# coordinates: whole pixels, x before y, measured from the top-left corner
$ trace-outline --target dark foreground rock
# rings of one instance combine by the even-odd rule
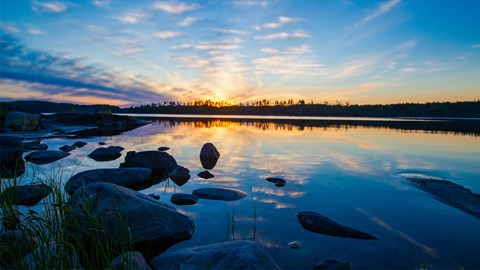
[[[209,170],[214,168],[220,156],[220,154],[216,148],[212,143],[205,143],[202,147],[202,148],[200,152],[200,160],[203,167],[205,169]]]
[[[198,201],[198,197],[194,195],[190,194],[176,193],[177,194],[173,194],[170,200],[173,204],[180,205],[193,205],[197,203]]]
[[[130,251],[122,254],[112,260],[112,268],[115,270],[133,269],[138,270],[151,270],[151,269],[146,262],[145,259],[141,253],[136,251]]]
[[[204,179],[209,179],[214,177],[215,176],[208,171],[204,171],[199,173],[196,175]]]
[[[193,194],[194,195],[200,198],[205,199],[215,200],[232,201],[238,200],[243,198],[247,196],[248,195],[244,192],[240,190],[224,188],[200,188],[202,189],[197,189],[192,192]]]
[[[1,233],[0,236],[0,265],[5,267],[23,258],[27,254],[35,249],[38,244],[36,239],[31,237],[19,230],[12,231],[8,230]]]
[[[129,188],[136,190],[146,189],[155,183],[150,179],[152,172],[149,168],[109,168],[107,169],[96,169],[84,171],[76,174],[69,179],[65,185],[65,191],[70,195],[79,188],[88,184],[96,182],[106,182]]]
[[[314,270],[351,270],[352,268],[352,266],[350,262],[335,260],[337,259],[328,258],[326,259],[325,259],[321,262],[316,265],[315,264]]]
[[[35,164],[41,164],[39,165],[51,163],[66,157],[70,155],[69,153],[63,151],[55,150],[43,150],[39,151],[33,152],[25,156],[25,160]]]
[[[185,184],[190,178],[189,170],[187,168],[180,166],[176,166],[174,170],[169,173],[169,178],[175,183],[179,186],[181,186]]]
[[[128,151],[125,158],[125,162],[119,165],[122,168],[133,167],[137,167],[150,168],[152,171],[152,178],[157,179],[164,179],[168,178],[169,173],[177,166],[177,162],[172,156],[165,152],[155,151],[141,151],[143,152]]]
[[[0,178],[12,178],[21,176],[25,171],[25,164],[22,156],[24,149],[22,139],[16,137],[10,136],[0,136]]]
[[[473,193],[468,189],[462,186],[447,180],[443,179],[420,174],[402,174],[401,176],[405,178],[411,184],[415,187],[431,194],[437,200],[460,210],[480,220],[480,195]]]
[[[358,239],[371,240],[375,240],[379,238],[372,235],[352,228],[341,225],[330,219],[324,216],[312,211],[303,212],[297,213],[297,217],[303,228],[309,231],[322,234],[338,237],[351,238]]]
[[[35,205],[52,192],[52,188],[46,184],[40,183],[42,184],[31,184],[20,186],[7,187],[1,195],[1,199],[17,205],[22,205],[26,206]]]
[[[101,147],[96,149],[87,156],[97,161],[111,161],[117,159],[121,156],[121,151],[125,150],[124,149],[123,147],[119,146],[110,146],[106,147]]]
[[[267,181],[273,183],[274,183],[275,186],[280,187],[284,187],[286,185],[286,181],[284,179],[280,178],[273,177],[275,178],[266,178]]]
[[[251,241],[239,240],[191,248],[182,249],[178,251],[165,253],[158,256],[152,260],[151,264],[153,268],[158,270],[181,269],[270,269],[280,269],[278,266],[263,248],[258,243]]]
[[[156,200],[139,192],[113,184],[102,182],[89,184],[76,190],[67,202],[72,208],[72,212],[67,218],[66,224],[73,231],[80,233],[83,243],[88,251],[90,237],[94,232],[98,234],[97,229],[89,223],[85,213],[86,209],[93,216],[97,217],[103,222],[106,233],[104,237],[109,236],[110,241],[116,244],[126,243],[130,245],[136,250],[141,252],[148,259],[158,254],[174,244],[191,238],[195,226],[193,221],[188,217],[180,213],[172,206]]]
[[[34,131],[42,128],[43,126],[39,114],[33,114],[21,112],[9,112],[2,127],[11,129],[15,131]]]

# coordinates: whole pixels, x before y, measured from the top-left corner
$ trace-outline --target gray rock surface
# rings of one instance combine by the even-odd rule
[[[17,205],[22,205],[26,206],[35,205],[52,192],[52,188],[46,184],[40,183],[42,184],[30,184],[26,185],[18,186],[7,187],[2,193],[0,197],[2,200],[7,201]]]
[[[144,189],[150,187],[153,183],[151,179],[150,179],[152,171],[147,168],[108,168],[106,169],[96,169],[84,171],[76,174],[69,179],[65,185],[65,191],[71,195],[76,190],[84,185],[96,182],[106,182],[129,188],[136,190]]]
[[[203,168],[208,170],[214,168],[220,156],[220,154],[216,148],[212,143],[205,143],[202,147],[200,153],[200,160],[203,167]]]
[[[193,194],[194,195],[200,198],[205,199],[215,200],[232,201],[238,200],[243,198],[247,196],[247,194],[241,190],[225,188],[200,188],[202,189],[197,189],[192,192]]]
[[[297,213],[297,217],[303,228],[309,231],[322,234],[338,237],[350,238],[368,240],[375,240],[379,238],[372,235],[352,228],[341,225],[330,219],[324,216],[312,211],[303,212]]]
[[[63,151],[55,150],[41,150],[35,152],[29,153],[26,157],[25,155],[25,160],[35,164],[46,164],[51,163],[64,158],[70,155],[70,154]]]
[[[165,152],[155,151],[143,151],[141,152],[129,151],[125,158],[125,162],[119,165],[123,168],[132,167],[137,167],[150,168],[152,171],[152,177],[156,179],[167,179],[169,172],[168,168],[173,168],[173,169],[177,166],[177,162],[172,156]]]
[[[16,137],[10,136],[0,136],[0,178],[12,178],[20,176],[25,172],[25,165],[22,156],[24,149],[22,139]]]
[[[33,114],[21,112],[8,112],[7,116],[3,125],[4,128],[9,128],[15,131],[34,131],[42,128],[42,123],[39,114]]]
[[[87,156],[97,161],[111,161],[117,159],[121,156],[121,151],[125,150],[124,149],[123,147],[119,146],[110,146],[106,147],[101,147],[96,149]]]
[[[351,270],[352,268],[352,266],[350,262],[335,260],[337,259],[328,258],[326,259],[325,259],[321,262],[316,265],[315,264],[314,270]]]
[[[214,175],[208,171],[204,171],[199,173],[196,175],[204,179],[209,179],[214,177]]]
[[[169,173],[169,178],[175,183],[179,186],[181,186],[185,184],[190,178],[189,170],[187,168],[180,166],[176,166],[174,170]]]
[[[278,266],[263,248],[258,243],[251,241],[239,240],[191,248],[187,248],[177,251],[164,253],[154,258],[151,263],[152,267],[157,270],[202,269],[230,269],[280,269]]]
[[[122,254],[118,256],[112,260],[112,268],[115,270],[124,270],[128,269],[143,270],[151,270],[150,266],[146,263],[145,259],[141,253],[137,251],[130,251]]]
[[[193,205],[197,203],[198,201],[198,197],[194,195],[190,194],[176,193],[177,194],[173,194],[170,200],[173,204],[180,205]]]

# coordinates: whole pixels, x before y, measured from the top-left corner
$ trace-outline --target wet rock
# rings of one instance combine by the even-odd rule
[[[97,144],[102,145],[106,145],[106,143],[104,142],[100,142]]]
[[[61,147],[58,149],[65,152],[69,152],[72,151],[76,149],[76,146],[72,145],[65,145]]]
[[[460,185],[454,183],[448,180],[421,174],[401,174],[407,181],[415,187],[431,194],[437,200],[462,211],[480,220],[480,195],[473,193],[468,189]]]
[[[76,141],[73,145],[78,148],[80,148],[86,145],[88,143],[81,141]]]
[[[158,200],[162,197],[158,194],[154,193],[151,193],[146,196],[149,196],[156,200]]]
[[[137,119],[131,117],[107,113],[59,113],[51,115],[45,116],[44,118],[50,121],[67,125],[73,126],[78,125],[95,126],[101,129],[111,130],[124,131],[130,130],[144,125],[148,123],[148,122]]]
[[[379,238],[372,235],[352,228],[341,225],[330,219],[324,216],[312,211],[303,212],[297,213],[297,217],[302,226],[307,230],[313,232],[332,236],[339,237],[359,239],[370,240],[375,240]]]
[[[115,245],[123,243],[131,245],[133,249],[142,252],[146,259],[150,259],[174,244],[191,238],[194,231],[195,224],[190,218],[176,211],[174,207],[136,191],[106,182],[99,182],[86,185],[76,190],[67,203],[72,207],[72,211],[67,217],[66,223],[67,229],[72,226],[71,230],[77,230],[87,251],[91,235],[95,232],[98,236],[98,230],[89,222],[84,213],[86,211],[103,222],[105,233],[104,237],[108,237]]]
[[[266,180],[272,183],[274,183],[275,186],[280,187],[284,187],[286,185],[286,181],[284,179],[280,178],[266,178]]]
[[[109,147],[105,147],[97,148],[87,156],[97,161],[111,161],[116,159],[120,157],[121,155],[121,151],[125,150],[124,149],[123,147],[119,146],[107,146]]]
[[[194,195],[200,198],[205,199],[215,200],[232,201],[238,200],[243,198],[247,196],[248,195],[244,192],[240,190],[224,188],[200,188],[202,189],[197,189],[192,192],[193,194]]]
[[[315,264],[314,270],[351,270],[352,268],[352,266],[350,262],[335,260],[337,259],[328,258],[326,259],[325,259],[321,262],[316,265]]]
[[[22,139],[16,137],[10,136],[0,136],[0,178],[12,178],[21,176],[25,171],[25,165],[22,156],[24,149]]]
[[[175,193],[177,194],[173,194],[170,200],[173,204],[180,205],[193,205],[197,203],[198,201],[198,197],[194,195],[190,194],[189,194]]]
[[[169,178],[175,183],[179,186],[181,186],[185,184],[190,178],[189,170],[188,169],[181,166],[176,166],[174,170],[169,173]]]
[[[159,146],[158,151],[167,151],[171,148],[163,146],[161,147],[160,148]]]
[[[43,150],[39,151],[33,152],[25,156],[25,160],[35,164],[46,164],[51,163],[66,157],[70,155],[71,154],[62,151],[56,150]]]
[[[39,114],[33,114],[21,112],[9,112],[7,116],[3,125],[3,127],[12,129],[15,131],[34,131],[42,128],[42,123]]]
[[[297,241],[293,241],[289,243],[288,242],[288,246],[292,249],[301,249],[303,246],[301,242]]]
[[[120,255],[114,259],[112,261],[112,268],[115,270],[133,269],[140,270],[151,270],[151,269],[146,262],[145,259],[141,253],[137,251],[129,251]]]
[[[154,184],[150,178],[152,173],[151,169],[145,168],[108,168],[106,169],[96,169],[84,171],[76,174],[69,179],[65,185],[65,191],[70,195],[79,188],[85,185],[96,182],[106,182],[129,188],[136,190],[146,189]]]
[[[40,143],[38,144],[31,144],[25,145],[25,150],[31,150],[35,151],[42,150],[46,150],[48,149],[48,145],[44,143]]]
[[[215,176],[208,171],[204,171],[197,174],[197,175],[202,178],[205,179],[209,179],[214,177]]]
[[[52,188],[46,184],[40,183],[42,184],[30,184],[21,186],[17,186],[7,187],[1,195],[1,200],[8,201],[14,204],[18,205],[22,205],[26,206],[35,205],[52,192]]]
[[[155,151],[141,151],[143,152],[128,151],[125,158],[125,162],[119,165],[123,168],[130,167],[137,167],[150,168],[152,171],[152,177],[156,179],[166,179],[169,174],[168,168],[176,169],[177,164],[176,160],[172,156],[165,152]]]
[[[203,167],[205,169],[209,170],[214,168],[220,156],[220,154],[216,148],[212,143],[205,143],[202,148],[200,152],[200,160]]]
[[[19,230],[12,231],[8,230],[0,233],[0,265],[5,267],[23,258],[27,254],[35,249],[38,244],[36,239],[32,237],[27,233],[25,233]]]
[[[152,267],[157,270],[184,269],[280,269],[279,267],[262,247],[255,242],[242,240],[219,243],[211,245],[182,249],[177,251],[164,253],[154,258],[151,263]]]

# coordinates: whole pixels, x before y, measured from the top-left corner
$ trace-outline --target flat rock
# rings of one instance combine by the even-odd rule
[[[203,167],[205,169],[209,170],[214,168],[220,156],[220,154],[216,148],[212,143],[205,143],[202,147],[200,153],[200,160]]]
[[[72,151],[76,149],[76,146],[72,145],[65,145],[61,147],[58,149],[65,152],[69,152]]]
[[[292,249],[301,249],[303,246],[301,242],[297,241],[293,241],[289,243],[288,242],[288,246]]]
[[[87,156],[97,161],[111,161],[117,159],[121,156],[121,151],[125,150],[124,149],[123,147],[119,146],[110,146],[106,147],[101,147],[96,149],[91,153]]]
[[[273,183],[274,183],[275,186],[280,187],[284,187],[286,185],[286,181],[285,180],[281,178],[274,177],[272,178],[266,178],[267,181]]]
[[[196,175],[204,179],[209,179],[214,177],[214,175],[208,171],[204,171],[199,173]]]
[[[119,165],[123,168],[132,167],[138,167],[149,168],[153,171],[152,177],[158,179],[164,179],[168,178],[169,173],[177,166],[177,162],[172,156],[165,152],[155,151],[141,151],[143,152],[128,151],[125,158],[125,162]],[[169,168],[173,168],[170,171]]]
[[[335,260],[337,259],[328,258],[326,259],[325,259],[321,262],[316,265],[315,264],[314,270],[351,270],[352,268],[352,266],[350,262]]]
[[[29,153],[26,157],[25,155],[25,160],[35,164],[46,164],[51,163],[64,158],[70,155],[70,154],[63,151],[55,150],[41,150],[35,152]]]
[[[161,152],[166,151],[167,151],[171,148],[163,146],[161,147],[160,148],[159,146],[158,151],[163,151]]]
[[[168,252],[160,255],[154,258],[151,263],[152,267],[157,270],[190,269],[269,269],[280,269],[278,266],[263,248],[254,241],[238,240],[203,246],[183,249],[173,252]]]
[[[194,195],[200,198],[205,199],[215,200],[232,201],[238,200],[243,198],[247,196],[248,195],[244,192],[240,190],[225,188],[200,188],[202,189],[197,189],[192,192],[193,194]]]
[[[173,204],[180,205],[193,205],[197,203],[198,201],[198,197],[194,195],[190,194],[176,193],[177,194],[173,194],[170,200]]]
[[[112,260],[112,268],[115,270],[131,269],[140,270],[151,270],[151,269],[146,262],[145,259],[141,253],[137,251],[128,251],[118,256]]]
[[[13,178],[21,176],[25,171],[25,164],[22,156],[24,149],[24,145],[22,139],[17,137],[9,136],[0,136],[0,178]]]
[[[324,216],[312,211],[307,211],[305,212],[301,212],[296,215],[303,228],[309,231],[322,234],[338,237],[359,239],[370,240],[375,240],[379,238],[372,235],[352,228],[341,225],[330,219]]]
[[[98,142],[98,144],[104,146],[102,145],[106,145],[106,143],[104,142]]]
[[[27,254],[32,251],[37,247],[38,243],[36,239],[23,232],[19,230],[12,231],[8,230],[0,233],[0,265],[5,267],[23,258]]]
[[[144,189],[152,186],[153,182],[150,177],[151,177],[152,171],[147,168],[108,168],[106,169],[96,169],[84,171],[76,174],[69,179],[65,185],[65,191],[70,195],[79,188],[85,185],[96,182],[106,182],[129,188],[136,190]]]
[[[190,178],[189,170],[187,168],[180,166],[177,165],[174,170],[169,173],[169,178],[175,183],[179,186],[181,186],[185,184]]]
[[[80,148],[86,145],[88,143],[81,141],[76,141],[73,145],[78,148]]]
[[[40,183],[42,184],[31,184],[20,186],[7,187],[1,195],[1,200],[8,201],[14,204],[28,206],[35,205],[52,192],[52,188],[46,184]]]
[[[412,174],[404,173],[406,174],[401,174],[411,185],[432,195],[437,200],[462,211],[480,220],[480,195],[473,193],[468,189],[460,185],[454,183],[448,180],[421,174]]]

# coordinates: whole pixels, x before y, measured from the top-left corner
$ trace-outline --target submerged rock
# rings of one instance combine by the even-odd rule
[[[48,149],[48,145],[44,143],[41,143],[40,140],[32,140],[34,141],[23,142],[24,148],[26,150],[46,150]]]
[[[163,146],[161,147],[160,148],[159,146],[158,151],[163,151],[161,152],[166,151],[167,151],[171,148]]]
[[[63,151],[55,150],[43,150],[39,151],[33,152],[25,156],[25,160],[35,164],[41,164],[39,165],[51,163],[66,157],[70,155],[70,154]]]
[[[102,145],[106,145],[106,143],[104,142],[98,142],[98,144],[104,146]]]
[[[154,193],[147,194],[149,195],[147,196],[151,197],[156,200],[158,200],[162,197],[158,194]]]
[[[46,184],[40,183],[42,184],[31,184],[20,186],[7,187],[1,195],[1,200],[8,201],[14,204],[18,205],[22,205],[26,206],[35,205],[52,192],[52,188]]]
[[[189,170],[187,168],[180,166],[177,165],[169,174],[169,178],[175,183],[179,186],[181,186],[185,184],[190,178]]]
[[[154,269],[160,270],[181,269],[258,269],[280,269],[278,266],[263,248],[254,241],[238,240],[191,248],[187,248],[172,252],[168,252],[160,255],[154,258],[151,263]]]
[[[200,188],[202,189],[197,189],[192,192],[193,194],[194,195],[200,198],[205,199],[215,200],[232,201],[238,200],[243,198],[247,196],[248,195],[244,192],[240,190],[224,188]]]
[[[25,171],[25,164],[22,156],[24,149],[24,145],[21,139],[16,137],[10,136],[0,136],[0,178],[12,178],[21,176]]]
[[[341,225],[330,219],[324,216],[312,211],[303,212],[297,213],[297,217],[303,228],[309,231],[322,234],[338,237],[351,238],[358,239],[371,240],[375,240],[379,238],[372,235],[352,228]]]
[[[103,147],[95,149],[93,152],[88,155],[88,156],[96,161],[111,161],[117,159],[121,156],[121,151],[125,150],[124,149],[123,147],[119,146],[108,146],[107,148]]]
[[[136,190],[139,190],[147,188],[153,185],[151,178],[152,171],[147,168],[109,168],[105,169],[96,169],[84,171],[74,175],[69,179],[65,185],[65,191],[70,195],[79,188],[85,185],[96,182],[106,182],[129,188]]]
[[[197,175],[202,178],[205,179],[209,179],[214,177],[215,176],[208,171],[204,171],[197,174]]]
[[[352,266],[350,262],[335,260],[337,259],[328,258],[326,259],[325,259],[321,262],[316,265],[315,264],[314,270],[351,270],[352,268]]]
[[[172,171],[177,166],[177,162],[172,156],[165,152],[155,151],[141,151],[143,152],[128,151],[125,158],[125,162],[119,165],[123,168],[132,167],[138,167],[149,168],[153,171],[152,177],[156,179],[166,179],[171,171],[167,169],[172,167]]]
[[[76,141],[73,145],[78,148],[80,148],[86,145],[88,143],[81,141]]]
[[[189,194],[175,193],[177,194],[173,194],[170,200],[173,204],[180,205],[193,205],[197,203],[198,201],[198,197],[194,195],[190,194]]]
[[[76,149],[76,146],[72,145],[65,145],[61,147],[58,149],[65,152],[69,152],[72,151]]]
[[[202,148],[200,152],[200,160],[203,167],[203,168],[208,170],[214,168],[220,156],[220,154],[216,148],[212,143],[205,143]]]
[[[15,262],[23,258],[27,254],[32,251],[36,248],[38,244],[37,240],[27,233],[17,230],[13,231],[8,229],[0,234],[0,266],[6,267]]]
[[[140,270],[151,270],[151,269],[146,262],[145,259],[141,253],[137,251],[129,251],[120,255],[114,259],[112,261],[112,269],[117,270],[131,269]]]
[[[39,114],[33,114],[21,112],[9,112],[7,116],[3,125],[4,128],[9,128],[15,131],[34,131],[42,128],[43,126]]]
[[[292,249],[301,249],[303,246],[301,242],[297,241],[293,241],[289,243],[288,242],[288,246]]]
[[[266,180],[272,183],[274,183],[275,186],[280,187],[284,187],[286,185],[286,181],[284,179],[280,178],[266,178]]]

